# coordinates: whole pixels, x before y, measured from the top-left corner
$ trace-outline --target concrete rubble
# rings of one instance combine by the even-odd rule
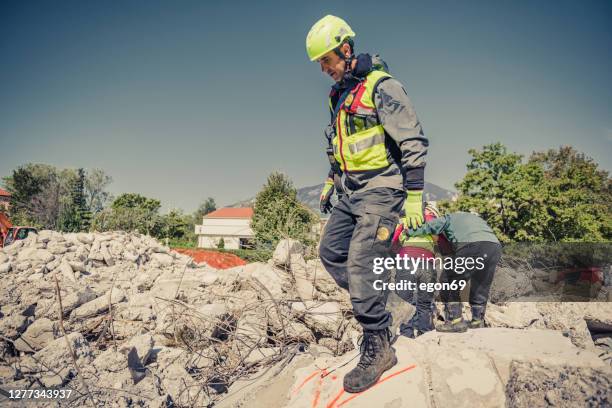
[[[311,344],[327,345],[329,354],[338,354],[354,346],[349,339],[358,337],[358,325],[350,315],[351,305],[347,294],[339,289],[317,260],[304,261],[304,247],[296,241],[282,241],[270,263],[255,263],[226,270],[216,270],[204,264],[196,264],[187,256],[176,253],[148,236],[125,232],[62,234],[51,231],[41,231],[0,250],[0,332],[0,388],[7,389],[57,386],[76,390],[74,404],[91,404],[92,399],[97,406],[206,406],[222,399],[227,388],[236,381],[309,348]],[[316,286],[326,287],[326,291],[319,293]]]
[[[348,404],[352,406],[504,406],[538,406],[551,401],[559,407],[594,393],[592,405],[610,403],[609,382],[598,377],[611,375],[612,343],[605,331],[612,332],[612,309],[609,303],[490,303],[487,316],[490,327],[459,335],[430,333],[413,340],[401,338],[395,343],[399,362],[374,389],[355,397],[341,392],[341,377],[354,366],[360,332],[347,292],[339,289],[318,259],[304,259],[305,249],[298,241],[282,240],[268,263],[259,262],[220,271],[174,252],[148,236],[125,232],[60,234],[52,231],[41,231],[0,250],[0,389],[62,388],[75,390],[68,405],[168,407],[173,406],[330,407]],[[396,320],[410,318],[414,310],[392,293],[388,306]],[[581,377],[580,390],[570,392],[566,372]],[[515,285],[519,276],[508,272],[506,285]],[[533,386],[529,385],[529,369],[540,374]],[[527,281],[519,284],[526,295],[534,290]],[[550,389],[551,378],[556,379],[557,389]]]

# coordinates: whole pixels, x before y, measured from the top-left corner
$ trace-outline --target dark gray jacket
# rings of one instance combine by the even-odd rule
[[[414,108],[402,84],[394,78],[389,78],[380,82],[375,90],[373,95],[378,118],[385,131],[387,145],[395,159],[388,168],[363,172],[349,172],[345,174],[341,174],[344,190],[348,192],[365,190],[378,187],[386,187],[402,190],[422,190],[424,186],[425,157],[427,153],[428,142]],[[347,80],[334,86],[337,93],[341,95],[345,89],[354,87],[359,77],[354,80]],[[376,55],[371,58],[371,69],[381,69],[387,71],[385,62]],[[369,70],[361,67],[365,54],[358,56],[358,64],[354,72],[367,71],[361,75],[366,75]],[[331,124],[325,133],[330,144],[336,129]],[[338,174],[339,168],[332,165],[329,175],[333,177],[334,171]]]

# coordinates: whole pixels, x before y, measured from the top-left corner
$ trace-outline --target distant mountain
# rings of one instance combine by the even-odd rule
[[[252,197],[245,200],[240,201],[226,206],[227,207],[233,208],[240,207],[254,207],[255,199],[255,197]]]
[[[316,211],[319,211],[319,199],[320,193],[324,185],[322,184],[300,188],[297,191],[297,197],[302,203]],[[445,189],[432,183],[426,182],[424,192],[426,202],[427,201],[438,201],[452,199],[457,195],[455,192]],[[229,207],[253,207],[255,200],[254,196],[253,198],[246,199],[228,206]]]
[[[300,201],[309,207],[315,210],[319,211],[319,201],[320,193],[323,187],[323,183],[315,186],[305,187],[298,189],[297,196]],[[428,201],[437,201],[451,199],[456,195],[456,193],[426,181],[424,190],[425,200]]]

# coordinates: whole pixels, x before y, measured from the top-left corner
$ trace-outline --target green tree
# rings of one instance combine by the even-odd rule
[[[272,172],[262,190],[257,194],[254,207],[254,214],[252,219],[251,226],[255,233],[258,247],[273,249],[281,238],[293,238],[308,243],[310,230],[316,218],[314,214],[297,200],[297,192],[290,179],[282,173]]]
[[[60,215],[71,202],[71,190],[77,177],[76,171],[69,169],[59,169],[53,166],[42,164],[29,164],[21,166],[14,170],[12,175],[3,179],[6,187],[13,195],[13,204],[11,208],[11,217],[15,224],[32,225],[39,228],[56,229],[60,226],[59,221]]]
[[[81,168],[77,170],[77,177],[72,181],[71,201],[62,206],[57,225],[59,231],[73,232],[86,231],[90,229],[92,214],[87,205],[85,193],[85,171]]]
[[[126,193],[117,197],[113,202],[110,207],[97,213],[94,219],[92,226],[93,230],[104,231],[113,230],[136,231],[158,237],[163,237],[164,229],[163,222],[158,213],[162,203],[159,200],[148,198],[136,193]]]
[[[533,218],[533,213],[542,213],[542,204],[543,198],[536,186],[543,180],[543,175],[537,166],[524,166],[522,162],[522,156],[508,151],[500,142],[484,146],[481,150],[471,149],[467,151],[473,156],[467,166],[467,172],[463,179],[455,185],[460,193],[460,197],[454,206],[454,210],[477,212],[487,221],[502,241],[520,240],[525,241],[536,241],[541,239],[541,231],[542,225],[538,219]]]
[[[160,238],[168,238],[172,240],[185,241],[192,241],[195,237],[195,233],[192,227],[192,220],[190,216],[183,214],[182,210],[174,209],[165,214],[160,217],[161,229],[161,234]]]
[[[32,201],[34,196],[41,192],[43,187],[43,180],[35,176],[32,171],[26,166],[21,166],[14,170],[11,176],[4,179],[7,189],[11,194],[10,216],[15,224],[29,224],[31,219]]]
[[[85,180],[85,191],[87,206],[94,214],[105,208],[111,198],[110,193],[106,190],[108,186],[112,181],[112,177],[108,176],[102,169],[96,168],[87,172],[87,176]]]
[[[443,203],[442,207],[452,211],[474,211],[480,214],[494,230],[500,239],[505,242],[516,241],[598,241],[610,239],[610,179],[607,172],[598,169],[596,164],[590,159],[570,148],[563,147],[557,151],[552,150],[545,153],[534,153],[527,162],[523,162],[522,156],[508,151],[506,147],[499,143],[484,146],[482,150],[470,149],[472,157],[467,166],[467,173],[456,186],[460,194],[457,201]]]
[[[217,208],[214,198],[208,197],[204,202],[200,204],[200,205],[194,214],[195,222],[197,223],[201,223],[203,216],[204,216],[216,210]]]
[[[608,172],[598,168],[598,164],[588,157],[569,146],[563,146],[556,150],[551,150],[533,153],[529,159],[529,164],[536,165],[542,168],[546,182],[542,184],[545,196],[548,214],[547,231],[550,239],[564,241],[597,241],[610,240],[612,236],[612,181]]]
[[[91,223],[92,214],[90,209],[87,203],[86,198],[85,190],[86,178],[85,172],[83,168],[78,168],[78,176],[73,193],[73,205],[76,209],[79,217],[80,225],[79,231],[89,230]]]
[[[135,193],[124,193],[119,196],[115,199],[111,205],[113,209],[124,208],[134,208],[141,209],[153,212],[159,211],[161,204],[160,200],[145,197],[139,194]]]

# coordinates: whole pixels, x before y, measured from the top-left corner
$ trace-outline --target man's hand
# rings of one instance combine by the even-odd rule
[[[331,203],[331,198],[333,194],[334,190],[334,184],[333,180],[328,178],[325,183],[321,193],[320,200],[320,211],[324,214],[330,213],[333,207]]]
[[[403,222],[405,229],[415,229],[421,226],[424,222],[422,198],[423,192],[422,190],[408,190],[406,198],[404,205],[405,217],[403,218]]]

